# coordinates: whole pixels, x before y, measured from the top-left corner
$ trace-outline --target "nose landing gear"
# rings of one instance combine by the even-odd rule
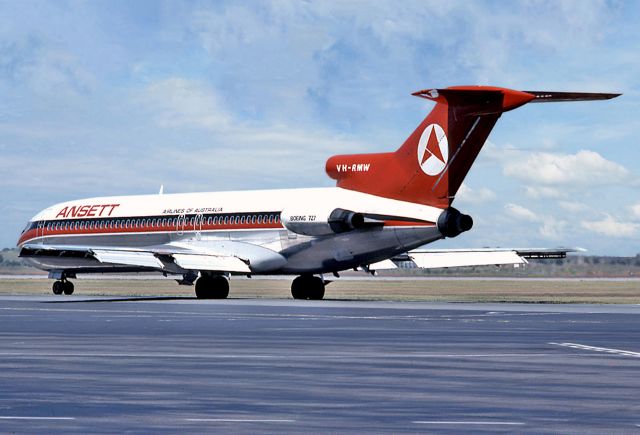
[[[291,293],[294,299],[298,299],[319,300],[323,299],[325,291],[325,284],[322,278],[311,275],[301,275],[293,280],[291,287]]]

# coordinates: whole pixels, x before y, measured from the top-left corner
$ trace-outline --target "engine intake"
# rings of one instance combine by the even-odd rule
[[[364,227],[365,221],[363,214],[337,208],[331,213],[328,220],[329,225],[333,232],[338,233],[349,231]]]
[[[442,235],[446,237],[455,237],[464,232],[470,230],[473,226],[473,220],[471,216],[463,214],[455,208],[451,207],[443,211],[439,217],[437,223],[438,228]]]

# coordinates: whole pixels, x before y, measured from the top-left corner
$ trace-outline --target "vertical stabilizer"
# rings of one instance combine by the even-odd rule
[[[337,181],[338,187],[364,192],[380,196],[445,208],[449,206],[495,124],[502,113],[519,107],[529,102],[580,101],[613,98],[619,94],[597,94],[550,92],[526,92],[488,86],[462,86],[443,89],[433,89],[420,91],[412,94],[435,102],[434,108],[397,151],[388,153],[341,155],[330,157],[325,167],[329,176]]]

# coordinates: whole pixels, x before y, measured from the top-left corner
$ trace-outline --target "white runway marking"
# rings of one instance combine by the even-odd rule
[[[640,358],[640,352],[636,352],[625,350],[616,349],[600,347],[591,346],[574,343],[560,343],[550,342],[548,344],[576,349],[607,353],[619,355],[623,356],[627,356]]]
[[[525,425],[525,422],[515,422],[493,421],[413,421],[412,424],[420,424],[443,425]]]
[[[291,423],[297,421],[290,419],[240,419],[218,418],[189,418],[184,421],[195,422],[221,422],[244,423]]]
[[[72,417],[45,417],[25,416],[0,416],[0,420],[76,420],[76,418]]]

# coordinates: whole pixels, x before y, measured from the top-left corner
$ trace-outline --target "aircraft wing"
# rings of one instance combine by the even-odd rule
[[[400,262],[411,262],[415,267],[429,269],[433,268],[466,267],[494,265],[512,265],[527,264],[529,259],[554,259],[565,258],[568,252],[578,252],[583,250],[579,248],[482,248],[478,249],[454,249],[440,250],[416,249],[395,257],[391,259],[369,265],[368,269],[373,271],[397,268]]]
[[[36,257],[49,259],[52,269],[56,269],[56,259],[71,257],[88,260],[84,266],[78,266],[77,271],[81,273],[83,268],[95,271],[103,266],[105,271],[126,271],[127,267],[133,271],[152,270],[179,274],[191,271],[208,271],[242,273],[253,273],[256,269],[282,266],[286,261],[280,254],[268,248],[241,242],[225,241],[212,243],[192,244],[171,243],[150,247],[139,248],[125,247],[103,247],[99,248],[88,246],[27,244],[21,249],[20,256],[25,258]],[[70,269],[64,266],[65,270],[72,271],[77,268]]]

